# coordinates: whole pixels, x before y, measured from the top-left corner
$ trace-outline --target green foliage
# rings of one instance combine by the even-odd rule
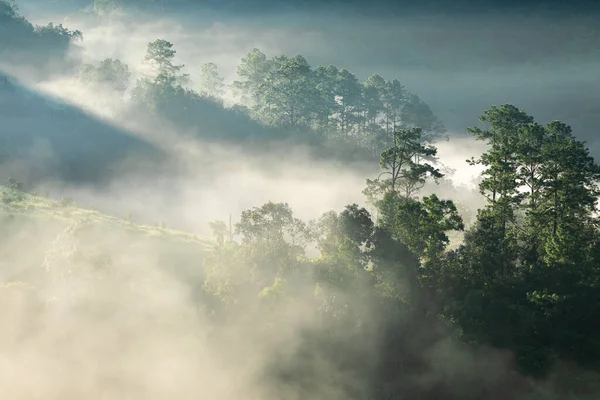
[[[313,101],[316,91],[313,81],[311,68],[305,59],[301,56],[289,58],[285,56],[279,56],[272,60],[271,67],[266,77],[265,84],[261,85],[260,92],[264,106],[257,109],[262,119],[271,124],[279,124],[291,127],[308,126],[311,121],[315,105]]]
[[[66,28],[61,24],[55,26],[52,22],[42,26],[35,26],[28,21],[18,13],[18,8],[14,1],[0,0],[0,38],[0,54],[7,57],[15,57],[21,61],[40,62],[60,59],[65,56],[71,43],[82,39],[82,34],[79,30],[72,31]]]
[[[443,127],[426,104],[415,95],[408,93],[398,80],[386,81],[378,75],[374,75],[362,83],[350,71],[331,65],[312,68],[302,56],[287,57],[283,54],[270,59],[256,47],[244,57],[238,67],[239,80],[232,84],[233,92],[251,108],[254,117],[269,125],[310,129],[320,132],[330,137],[338,137],[372,150],[374,155],[393,141],[393,133],[400,127],[420,127],[425,133],[424,137],[431,139],[444,132]]]
[[[244,242],[266,241],[275,244],[289,242],[293,246],[301,247],[305,244],[307,236],[307,229],[305,225],[301,220],[294,218],[291,208],[286,203],[277,203],[269,202],[259,208],[243,211],[240,222],[236,224],[236,232],[242,236]]]
[[[86,64],[81,65],[80,70],[80,78],[84,83],[94,85],[102,85],[110,88],[120,93],[125,92],[129,84],[130,74],[128,66],[117,59],[108,58],[100,62],[98,65]]]
[[[261,106],[262,94],[262,89],[266,83],[266,79],[271,67],[272,63],[268,61],[266,55],[256,48],[255,48],[242,59],[240,64],[237,68],[237,73],[241,80],[233,82],[232,88],[237,95],[241,96],[243,100],[253,106]]]
[[[147,53],[145,57],[145,61],[148,62],[153,69],[154,75],[158,81],[167,85],[173,85],[177,84],[181,85],[187,83],[189,75],[185,74],[180,74],[180,72],[184,67],[184,65],[177,65],[173,63],[176,52],[173,48],[173,44],[163,39],[158,39],[147,44]]]
[[[466,229],[457,204],[434,195],[420,196],[420,191],[428,180],[438,180],[445,176],[436,166],[436,148],[427,144],[445,131],[431,109],[397,80],[387,81],[376,73],[361,83],[353,73],[333,65],[313,68],[302,55],[268,57],[256,48],[241,60],[232,90],[245,103],[227,112],[216,101],[210,111],[218,110],[261,132],[270,129],[251,122],[250,116],[267,125],[303,134],[311,132],[338,143],[353,143],[379,156],[382,172],[376,180],[368,180],[365,192],[377,209],[377,222],[366,209],[354,203],[338,213],[332,210],[308,225],[296,217],[288,204],[271,202],[242,212],[234,233],[223,221],[209,223],[215,239],[202,261],[202,276],[196,289],[207,316],[227,320],[249,310],[265,312],[265,329],[271,333],[286,326],[277,319],[301,305],[322,324],[319,355],[338,367],[348,368],[356,376],[369,373],[369,398],[398,397],[407,393],[405,376],[431,367],[421,354],[453,333],[473,352],[488,348],[506,350],[513,354],[519,370],[529,377],[546,377],[557,364],[570,363],[595,371],[600,367],[600,237],[598,207],[600,170],[583,142],[577,140],[567,125],[556,120],[544,126],[513,105],[492,106],[479,118],[483,125],[467,131],[488,146],[483,154],[467,162],[484,166],[479,188],[486,200],[460,246],[449,251],[450,233]],[[22,183],[10,177],[7,187],[1,187],[3,224],[16,215],[44,216],[73,222],[56,240],[43,265],[61,276],[81,264],[105,271],[112,269],[113,257],[94,247],[82,250],[75,246],[77,236],[91,225],[111,223],[129,231],[203,244],[195,235],[135,224],[130,212],[122,221],[77,207],[72,198],[56,201],[22,192]],[[131,91],[136,106],[176,121],[188,120],[191,126],[200,123],[197,115],[206,98],[184,87],[189,77],[175,61],[176,52],[172,43],[161,39],[148,43],[146,58],[154,73],[139,80]],[[80,32],[52,25],[34,27],[18,14],[15,4],[0,0],[0,37],[9,38],[0,51],[26,43],[63,47],[82,37]],[[118,60],[106,59],[95,65],[81,65],[83,82],[106,85],[124,94],[130,77],[128,66]],[[225,87],[214,62],[199,66],[201,94],[217,99],[223,96]],[[579,383],[561,382],[558,388],[541,387],[538,398],[568,398]],[[381,369],[370,369],[347,360],[374,351]],[[95,1],[96,10],[116,10],[124,3],[120,1]],[[319,254],[309,260],[307,248],[314,244]],[[580,385],[595,394],[599,390],[587,381]],[[468,390],[452,398],[462,398],[472,395]]]
[[[52,42],[59,41],[64,43],[68,42],[72,40],[83,40],[83,33],[77,30],[71,31],[63,26],[63,24],[55,25],[51,22],[44,26],[36,26],[34,32],[43,38],[47,42]]]
[[[480,189],[487,197],[487,206],[479,212],[477,225],[466,235],[464,244],[436,262],[437,289],[443,294],[447,317],[457,321],[468,340],[510,348],[514,351],[521,368],[531,374],[545,374],[556,359],[567,359],[586,364],[596,359],[600,349],[593,333],[598,327],[592,321],[598,320],[600,310],[595,305],[600,294],[597,264],[599,233],[597,207],[599,168],[584,145],[573,137],[568,126],[556,121],[544,127],[513,106],[491,107],[481,118],[488,129],[473,128],[470,132],[488,143],[488,150],[476,162],[485,165]]]
[[[225,238],[230,236],[229,230],[225,222],[221,221],[214,221],[209,223],[213,236],[215,237],[218,245],[223,246],[225,242]]]
[[[12,177],[9,177],[8,180],[9,185],[9,189],[18,191],[22,190],[22,183]]]
[[[222,98],[225,92],[224,91],[225,85],[223,82],[223,78],[221,78],[218,72],[218,68],[216,64],[212,62],[204,64],[200,66],[200,77],[199,84],[201,88],[201,93],[203,93],[210,97],[218,99]]]
[[[349,71],[332,66],[312,68],[304,57],[297,55],[293,57],[282,55],[270,58],[256,48],[243,57],[237,69],[238,78],[231,86],[231,91],[242,102],[225,110],[222,100],[225,87],[219,74],[217,65],[211,62],[199,66],[199,93],[184,87],[190,77],[182,72],[183,65],[174,64],[176,52],[172,43],[162,39],[149,43],[145,62],[152,67],[153,73],[139,80],[131,92],[135,105],[148,112],[189,127],[203,126],[202,134],[212,133],[221,140],[226,140],[232,126],[240,132],[235,135],[235,141],[257,138],[294,141],[315,148],[327,158],[336,157],[367,160],[394,141],[394,128],[422,126],[422,140],[438,137],[444,129],[432,128],[435,123],[421,123],[430,117],[438,121],[423,103],[410,112],[407,101],[418,97],[411,97],[397,80],[387,82],[377,75],[363,84]],[[428,112],[429,117],[409,117]]]
[[[434,259],[441,256],[449,242],[448,231],[464,229],[464,224],[453,202],[449,200],[441,200],[434,194],[424,198],[420,201],[408,198],[398,197],[392,191],[385,196],[381,206],[382,222],[387,225],[395,237],[407,245],[415,254],[428,260]]]
[[[376,180],[367,180],[367,187],[364,192],[372,202],[377,203],[386,192],[397,193],[406,198],[411,198],[423,187],[427,179],[431,177],[436,180],[443,177],[442,173],[430,163],[424,161],[435,161],[436,148],[422,144],[422,130],[418,128],[397,130],[393,133],[393,146],[381,152],[380,165],[383,171]],[[387,179],[380,178],[387,175]]]

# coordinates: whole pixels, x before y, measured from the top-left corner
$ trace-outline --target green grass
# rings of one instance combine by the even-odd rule
[[[138,224],[126,219],[110,216],[95,210],[87,209],[77,205],[70,199],[53,200],[39,195],[26,193],[0,185],[0,215],[5,215],[23,218],[55,220],[61,220],[66,222],[79,221],[85,221],[100,226],[104,225],[113,228],[119,228],[125,231],[151,237],[209,246],[213,244],[211,240],[197,235],[164,227],[165,226]]]

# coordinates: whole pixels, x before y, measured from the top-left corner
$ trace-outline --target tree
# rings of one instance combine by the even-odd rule
[[[61,24],[55,25],[51,22],[44,26],[36,26],[34,32],[38,35],[42,37],[46,42],[54,43],[59,42],[63,44],[67,44],[74,40],[82,40],[83,36],[82,32],[78,30],[72,31],[66,28]]]
[[[209,223],[209,227],[210,227],[213,235],[216,239],[218,245],[223,246],[225,242],[225,238],[230,236],[229,230],[225,222],[221,221],[214,221]]]
[[[423,138],[428,141],[438,138],[446,131],[443,125],[438,119],[428,105],[420,99],[418,95],[409,93],[406,96],[400,112],[400,119],[405,126],[412,126],[421,128],[424,133]]]
[[[600,170],[583,142],[577,141],[571,133],[571,128],[565,124],[558,121],[554,121],[547,125],[548,140],[542,148],[542,153],[545,158],[544,163],[540,166],[541,172],[540,180],[543,185],[543,191],[540,197],[545,206],[545,210],[549,216],[549,237],[556,238],[560,230],[571,229],[573,233],[592,223],[595,218],[596,209],[599,192],[598,185],[600,178]]]
[[[137,80],[131,94],[137,106],[151,113],[160,113],[174,120],[181,120],[189,115],[189,110],[193,110],[201,98],[196,92],[186,89],[182,86],[188,82],[188,75],[180,73],[184,65],[174,65],[173,60],[176,53],[171,43],[160,39],[148,44],[147,53],[144,60],[153,67],[153,76],[147,76]]]
[[[4,23],[8,23],[15,20],[24,19],[18,15],[18,10],[19,10],[18,6],[14,0],[4,0],[0,2],[0,21],[3,21]]]
[[[14,0],[0,0],[0,38],[0,52],[10,55],[15,53],[21,60],[24,55],[31,63],[45,64],[50,60],[59,61],[66,56],[68,51],[74,49],[70,46],[84,37],[79,30],[69,30],[61,24],[57,25],[50,23],[44,26],[34,25],[18,13],[18,8]]]
[[[322,66],[316,69],[314,74],[317,84],[316,88],[322,101],[322,106],[318,108],[322,113],[319,114],[321,120],[329,122],[330,120],[335,123],[336,130],[344,137],[348,136],[353,130],[360,120],[360,116],[362,96],[362,87],[355,76],[347,70],[330,65],[326,67]]]
[[[600,355],[600,347],[594,338],[599,325],[577,321],[598,321],[600,309],[594,305],[600,294],[597,245],[600,241],[597,204],[600,169],[591,157],[585,145],[574,138],[569,127],[555,120],[543,128],[524,112],[510,105],[487,109],[482,118],[489,128],[469,130],[479,139],[488,141],[489,149],[476,161],[486,166],[480,188],[487,197],[487,206],[479,212],[475,227],[466,234],[463,245],[439,258],[430,269],[436,288],[444,302],[447,317],[457,321],[466,340],[509,348],[515,352],[520,368],[530,374],[545,375],[555,359],[568,359],[586,363]]]
[[[224,94],[224,87],[223,78],[219,77],[218,68],[216,64],[212,62],[204,63],[200,68],[200,79],[199,84],[202,92],[213,98],[220,99]]]
[[[298,246],[302,247],[306,242],[307,236],[307,230],[305,225],[301,220],[294,218],[293,213],[288,204],[268,202],[261,207],[243,211],[241,217],[240,222],[236,224],[236,232],[241,235],[244,242],[261,241],[266,241],[274,244],[286,242],[294,246]]]
[[[368,139],[374,155],[380,152],[380,142],[386,133],[382,128],[380,122],[381,115],[384,110],[384,97],[386,89],[386,82],[380,75],[375,74],[366,79],[363,83],[363,106],[365,126],[366,133],[368,134]]]
[[[386,82],[383,94],[383,105],[385,130],[390,138],[397,130],[401,121],[401,113],[406,100],[407,93],[403,85],[399,81],[394,79],[394,80]]]
[[[274,67],[268,73],[265,81],[261,85],[259,90],[264,97],[264,105],[258,109],[262,119],[272,124],[292,127],[309,126],[315,112],[313,100],[316,96],[316,91],[310,66],[304,58],[298,55],[291,58],[284,56],[278,56],[273,59]]]
[[[422,257],[427,261],[441,256],[449,242],[447,232],[454,230],[461,231],[465,228],[463,222],[454,203],[450,200],[441,200],[435,194],[425,197],[420,201],[408,198],[400,200],[391,192],[386,195],[382,203],[382,223],[387,226],[396,238],[407,245],[417,256]]]
[[[86,83],[91,84],[98,84],[108,87],[117,92],[124,93],[128,87],[131,74],[127,65],[116,59],[107,58],[99,63],[98,66],[90,64],[83,64],[80,69],[80,79]]]
[[[234,93],[242,97],[242,100],[253,107],[260,107],[263,103],[264,92],[263,92],[264,86],[267,76],[273,65],[272,61],[267,59],[266,55],[256,48],[254,48],[242,59],[240,64],[237,68],[237,73],[240,79],[239,81],[234,81],[232,85]]]
[[[437,168],[422,160],[433,160],[438,151],[435,147],[422,144],[421,139],[422,130],[418,128],[396,130],[393,136],[393,145],[381,153],[380,166],[384,170],[376,180],[367,180],[367,188],[365,193],[373,199],[388,191],[400,193],[404,197],[409,198],[422,188],[427,178],[432,176],[435,180],[444,176]],[[383,176],[389,176],[386,180],[379,180]]]
[[[480,192],[490,200],[490,205],[484,210],[482,215],[490,225],[491,231],[498,229],[502,241],[506,237],[509,227],[515,220],[515,207],[522,201],[522,194],[518,190],[519,185],[517,180],[518,164],[515,156],[519,140],[519,132],[533,123],[533,119],[524,112],[511,105],[504,105],[500,107],[494,106],[484,112],[480,119],[487,126],[487,130],[475,127],[467,130],[478,140],[483,140],[487,142],[490,149],[477,160],[473,159],[469,163],[482,165],[486,167],[480,185]]]
[[[145,57],[145,61],[149,62],[154,69],[155,77],[159,80],[171,84],[184,84],[188,82],[189,75],[185,74],[180,74],[180,72],[184,67],[184,65],[176,65],[173,63],[176,52],[173,48],[173,44],[163,39],[158,39],[149,43],[147,47],[147,53]]]

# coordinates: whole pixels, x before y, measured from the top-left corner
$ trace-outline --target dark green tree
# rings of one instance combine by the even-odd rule
[[[367,180],[367,188],[365,192],[373,201],[388,191],[395,192],[406,198],[414,196],[423,186],[429,177],[436,179],[443,177],[442,173],[431,164],[425,161],[434,161],[437,151],[436,147],[424,145],[421,140],[422,129],[418,128],[411,128],[394,131],[392,146],[381,153],[380,166],[384,170],[376,180]],[[385,180],[380,178],[386,176]]]
[[[273,59],[274,66],[267,75],[266,80],[262,85],[260,89],[264,99],[264,105],[258,109],[258,114],[262,119],[271,124],[292,127],[309,127],[315,114],[315,105],[313,101],[316,96],[316,89],[311,68],[305,59],[299,55],[294,57],[278,56]]]

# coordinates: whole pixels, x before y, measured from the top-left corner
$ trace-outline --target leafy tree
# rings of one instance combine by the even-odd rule
[[[241,235],[242,243],[249,252],[248,257],[256,264],[256,273],[261,277],[259,281],[266,285],[272,283],[276,276],[284,277],[289,274],[297,273],[298,262],[304,256],[305,246],[309,238],[309,231],[306,225],[300,220],[294,217],[291,209],[287,204],[269,202],[260,207],[243,211],[239,222],[235,225],[237,234]]]
[[[387,81],[383,93],[383,106],[385,130],[388,136],[392,136],[396,131],[398,129],[401,122],[401,113],[406,100],[407,93],[403,85],[397,80]]]
[[[259,114],[263,119],[272,124],[289,126],[290,127],[309,126],[314,114],[314,105],[312,101],[315,97],[316,91],[310,66],[302,56],[297,56],[290,58],[284,56],[274,57],[273,62],[275,66],[267,75],[266,82],[261,87],[261,91],[264,97],[264,106],[259,108]]]
[[[224,87],[223,78],[219,77],[218,68],[215,63],[209,62],[201,65],[200,70],[200,79],[199,84],[202,92],[213,98],[220,99],[224,94]]]
[[[8,180],[9,188],[13,190],[21,191],[23,186],[22,183],[13,177],[9,177]]]
[[[188,75],[180,73],[184,65],[174,65],[173,60],[176,53],[171,43],[161,39],[149,43],[145,60],[153,66],[155,75],[151,77],[144,77],[138,80],[132,91],[132,97],[136,105],[152,113],[160,113],[173,120],[182,120],[188,114],[188,110],[193,110],[200,100],[200,96],[194,91],[186,89],[182,86],[188,82]]]
[[[423,160],[432,160],[438,152],[435,147],[422,144],[421,139],[422,130],[418,128],[397,130],[393,136],[394,141],[392,146],[381,153],[380,166],[384,170],[376,180],[367,180],[367,188],[365,193],[373,199],[388,191],[400,193],[404,197],[409,198],[422,188],[427,178],[432,176],[435,180],[444,176],[439,170]],[[390,176],[386,179],[379,180],[383,176]]]
[[[315,100],[318,104],[315,115],[317,129],[324,132],[329,133],[336,131],[336,127],[331,117],[337,105],[336,102],[336,85],[335,80],[339,72],[338,68],[332,65],[327,66],[320,66],[315,69],[313,74],[315,82],[315,86],[318,96]]]
[[[441,200],[435,194],[425,197],[420,201],[408,198],[400,200],[391,192],[386,195],[382,203],[382,223],[388,226],[395,237],[404,243],[419,257],[423,257],[427,260],[439,257],[445,249],[449,242],[448,231],[464,229],[464,225],[455,205],[451,200]]]
[[[188,82],[189,75],[185,74],[180,74],[180,72],[184,67],[184,65],[176,65],[173,63],[176,52],[173,48],[173,44],[163,39],[158,39],[148,44],[145,59],[153,68],[157,79],[169,84],[184,84]]]
[[[480,119],[484,123],[488,125],[487,130],[475,127],[467,130],[479,140],[485,140],[489,146],[489,150],[476,160],[471,160],[470,164],[480,164],[486,167],[483,173],[484,177],[480,184],[481,192],[491,200],[490,217],[498,222],[491,227],[501,229],[501,233],[505,234],[509,223],[514,222],[514,207],[521,202],[522,196],[518,191],[516,149],[519,139],[519,131],[532,123],[534,119],[512,105],[504,105],[500,107],[494,106],[484,112]]]
[[[6,24],[17,21],[25,21],[25,19],[18,14],[18,6],[14,0],[4,0],[0,2],[0,21]]]
[[[42,37],[47,41],[60,41],[64,43],[68,43],[72,40],[82,40],[83,36],[82,32],[78,30],[72,31],[66,28],[61,24],[55,25],[51,22],[44,26],[36,26],[35,33]]]
[[[243,101],[254,107],[263,105],[263,92],[265,83],[268,75],[272,68],[273,64],[259,49],[255,48],[242,59],[240,64],[237,69],[237,73],[240,78],[240,81],[234,81],[232,86],[234,93],[242,97]]]
[[[598,184],[600,177],[600,169],[591,156],[584,143],[577,141],[571,133],[570,127],[558,121],[553,121],[547,126],[548,138],[546,145],[542,147],[542,151],[547,161],[541,165],[541,175],[539,180],[543,182],[543,189],[540,200],[548,218],[547,238],[558,241],[560,236],[566,234],[570,236],[589,231],[589,227],[593,225],[597,217],[596,212],[599,193]],[[557,261],[563,259],[576,260],[579,250],[572,249],[571,253],[553,257]],[[560,245],[556,242],[552,246],[556,250],[560,248],[566,250],[569,243],[565,242]]]
[[[278,203],[268,202],[259,208],[243,211],[240,222],[236,224],[236,232],[241,235],[244,241],[269,241],[274,243],[279,242],[279,243],[288,241],[295,246],[302,246],[306,241],[306,228],[304,223],[300,220],[293,217],[293,213],[290,207],[285,203]]]
[[[374,230],[374,225],[369,212],[363,207],[359,208],[357,204],[353,204],[348,206],[340,213],[339,217],[340,229],[344,236],[350,239],[359,246],[370,246],[372,241],[372,237]]]
[[[0,0],[0,38],[0,52],[5,53],[9,56],[16,56],[21,62],[25,61],[42,63],[50,60],[59,61],[65,56],[71,45],[83,37],[81,32],[77,30],[72,31],[66,28],[61,24],[57,25],[50,23],[44,26],[33,25],[18,13],[18,8],[15,1]]]
[[[489,149],[476,161],[486,166],[480,188],[487,197],[487,206],[479,212],[477,224],[465,237],[463,245],[439,258],[430,269],[445,305],[445,315],[459,324],[465,340],[509,348],[515,352],[519,366],[530,374],[544,375],[556,359],[569,359],[587,363],[600,353],[600,347],[594,339],[596,324],[580,324],[579,320],[597,320],[598,308],[592,305],[600,294],[600,289],[597,270],[598,252],[595,247],[599,239],[597,208],[599,169],[583,143],[575,140],[568,125],[555,121],[543,127],[522,111],[513,106],[491,107],[482,117],[489,129],[470,129],[477,138],[488,141]]]
[[[386,137],[387,133],[382,129],[381,122],[381,116],[384,110],[384,106],[386,89],[386,82],[379,74],[374,74],[368,78],[363,83],[363,106],[365,126],[364,127],[366,135],[368,136],[367,141],[372,149],[374,155],[380,153],[380,143],[381,139]]]
[[[221,221],[214,221],[209,223],[209,225],[212,231],[213,236],[215,237],[219,246],[223,246],[225,242],[225,238],[230,235],[229,234],[229,230],[225,222]]]
[[[127,65],[119,61],[121,60],[108,58],[100,62],[97,66],[90,64],[83,64],[80,68],[80,79],[87,83],[104,85],[120,93],[124,93],[128,87],[131,74]]]
[[[227,311],[231,310],[233,306],[238,306],[261,290],[258,286],[249,261],[245,258],[246,254],[238,243],[232,242],[224,242],[224,244],[213,249],[204,260],[205,277],[202,286],[202,291],[205,301],[205,306],[208,310],[207,314],[211,316],[218,312],[220,317]]]
[[[360,207],[356,204],[352,204],[345,207],[345,209],[339,214],[333,211],[328,212],[322,215],[320,219],[312,224],[311,229],[312,236],[317,242],[322,253],[326,254],[337,251],[339,247],[347,238],[358,246],[364,251],[372,246],[373,235],[375,227],[370,214],[365,208]]]
[[[405,98],[400,113],[400,118],[404,126],[412,126],[421,128],[424,133],[423,138],[428,141],[438,138],[446,131],[443,125],[435,115],[429,106],[424,102],[416,94],[408,93]]]
[[[317,82],[317,89],[322,99],[323,104],[322,109],[321,120],[324,116],[327,120],[332,120],[336,126],[336,131],[343,136],[349,135],[354,129],[360,121],[362,101],[362,87],[355,76],[345,69],[339,69],[333,65],[325,67],[321,66],[315,70],[315,78]]]

